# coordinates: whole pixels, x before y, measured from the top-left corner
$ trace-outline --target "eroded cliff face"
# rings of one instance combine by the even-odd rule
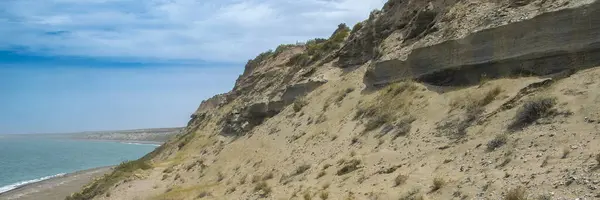
[[[485,77],[486,69],[502,70],[535,62],[535,70],[556,72],[554,60],[564,58],[555,54],[539,55],[546,49],[536,47],[546,39],[561,34],[596,30],[596,11],[598,4],[593,1],[543,0],[428,0],[389,0],[381,11],[373,11],[368,19],[351,29],[341,25],[329,39],[314,40],[298,45],[285,45],[250,60],[232,90],[202,102],[182,134],[137,162],[146,163],[152,167],[127,169],[97,181],[71,198],[118,199],[280,199],[501,199],[511,194],[554,199],[597,196],[595,189],[600,178],[594,171],[597,165],[594,157],[600,150],[600,141],[595,140],[600,113],[600,91],[596,91],[600,74],[591,55],[585,63],[570,63],[574,70],[559,76],[545,77],[543,73],[508,74],[498,73]],[[576,41],[556,40],[550,43],[556,52],[595,52],[597,36],[588,34]],[[499,51],[497,56],[484,56],[490,46],[498,47],[498,40],[487,40],[490,34],[515,44]],[[468,84],[460,84],[462,72],[477,79],[468,79]],[[498,64],[498,60],[510,60],[509,64]],[[551,29],[552,24],[561,25],[562,29]],[[586,28],[580,25],[585,22],[594,22]],[[449,50],[461,50],[458,54],[448,53]],[[541,19],[545,23],[531,23]]]

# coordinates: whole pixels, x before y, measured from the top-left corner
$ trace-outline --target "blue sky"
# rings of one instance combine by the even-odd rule
[[[381,7],[385,0],[0,0],[0,133],[74,132],[81,131],[183,126],[201,101],[215,94],[230,91],[237,76],[242,73],[244,63],[259,53],[283,43],[293,43],[317,37],[327,37],[342,22],[353,24],[368,17],[370,11]]]

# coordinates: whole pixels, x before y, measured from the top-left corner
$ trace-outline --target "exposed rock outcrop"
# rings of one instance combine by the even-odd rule
[[[365,74],[365,83],[372,86],[381,85],[396,81],[407,79],[415,79],[436,85],[461,85],[479,83],[481,78],[496,78],[515,75],[546,75],[566,70],[575,70],[600,64],[600,34],[600,3],[596,3],[586,6],[547,13],[527,20],[477,32],[464,38],[413,50],[406,60],[390,60],[377,63]]]

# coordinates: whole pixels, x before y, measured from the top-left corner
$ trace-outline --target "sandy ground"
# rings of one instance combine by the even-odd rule
[[[64,176],[26,185],[17,189],[1,194],[0,195],[0,200],[38,200],[42,199],[47,200],[63,200],[67,196],[75,192],[80,191],[83,186],[91,181],[93,178],[101,176],[111,171],[113,167],[103,167],[99,168],[91,169],[68,174]]]

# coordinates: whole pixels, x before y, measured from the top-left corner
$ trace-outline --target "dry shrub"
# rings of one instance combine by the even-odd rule
[[[357,159],[354,159],[343,163],[344,165],[342,168],[337,171],[336,175],[340,176],[343,175],[347,174],[356,170],[360,168],[359,166],[361,163],[361,161]]]
[[[329,192],[325,191],[322,191],[320,195],[320,198],[323,200],[325,200],[329,198]]]
[[[519,186],[519,187],[509,190],[506,194],[504,199],[507,200],[527,200],[527,196],[525,188]]]
[[[443,188],[446,183],[447,182],[443,179],[439,177],[437,177],[433,179],[432,193],[434,191],[440,190],[439,189]]]
[[[499,134],[501,135],[497,135],[495,138],[488,142],[487,146],[487,150],[489,151],[493,151],[498,148],[502,146],[507,143],[508,138],[506,134]]]
[[[316,178],[318,179],[326,175],[326,172],[325,171],[321,171],[321,173],[320,171]]]
[[[397,176],[394,180],[394,187],[395,187],[399,186],[403,184],[407,181],[408,177],[408,176],[400,174],[400,175]]]
[[[268,196],[272,191],[272,190],[265,181],[261,181],[256,184],[254,188],[254,192],[262,192],[261,196]]]
[[[297,168],[294,172],[293,174],[295,175],[299,175],[305,172],[309,169],[311,168],[311,166],[307,164],[304,164],[298,167]]]
[[[547,116],[552,113],[552,109],[556,103],[556,99],[554,98],[544,97],[546,98],[539,98],[533,99],[524,103],[523,105],[517,112],[512,123],[507,127],[511,131],[516,131],[524,128],[530,125],[539,119]]]

